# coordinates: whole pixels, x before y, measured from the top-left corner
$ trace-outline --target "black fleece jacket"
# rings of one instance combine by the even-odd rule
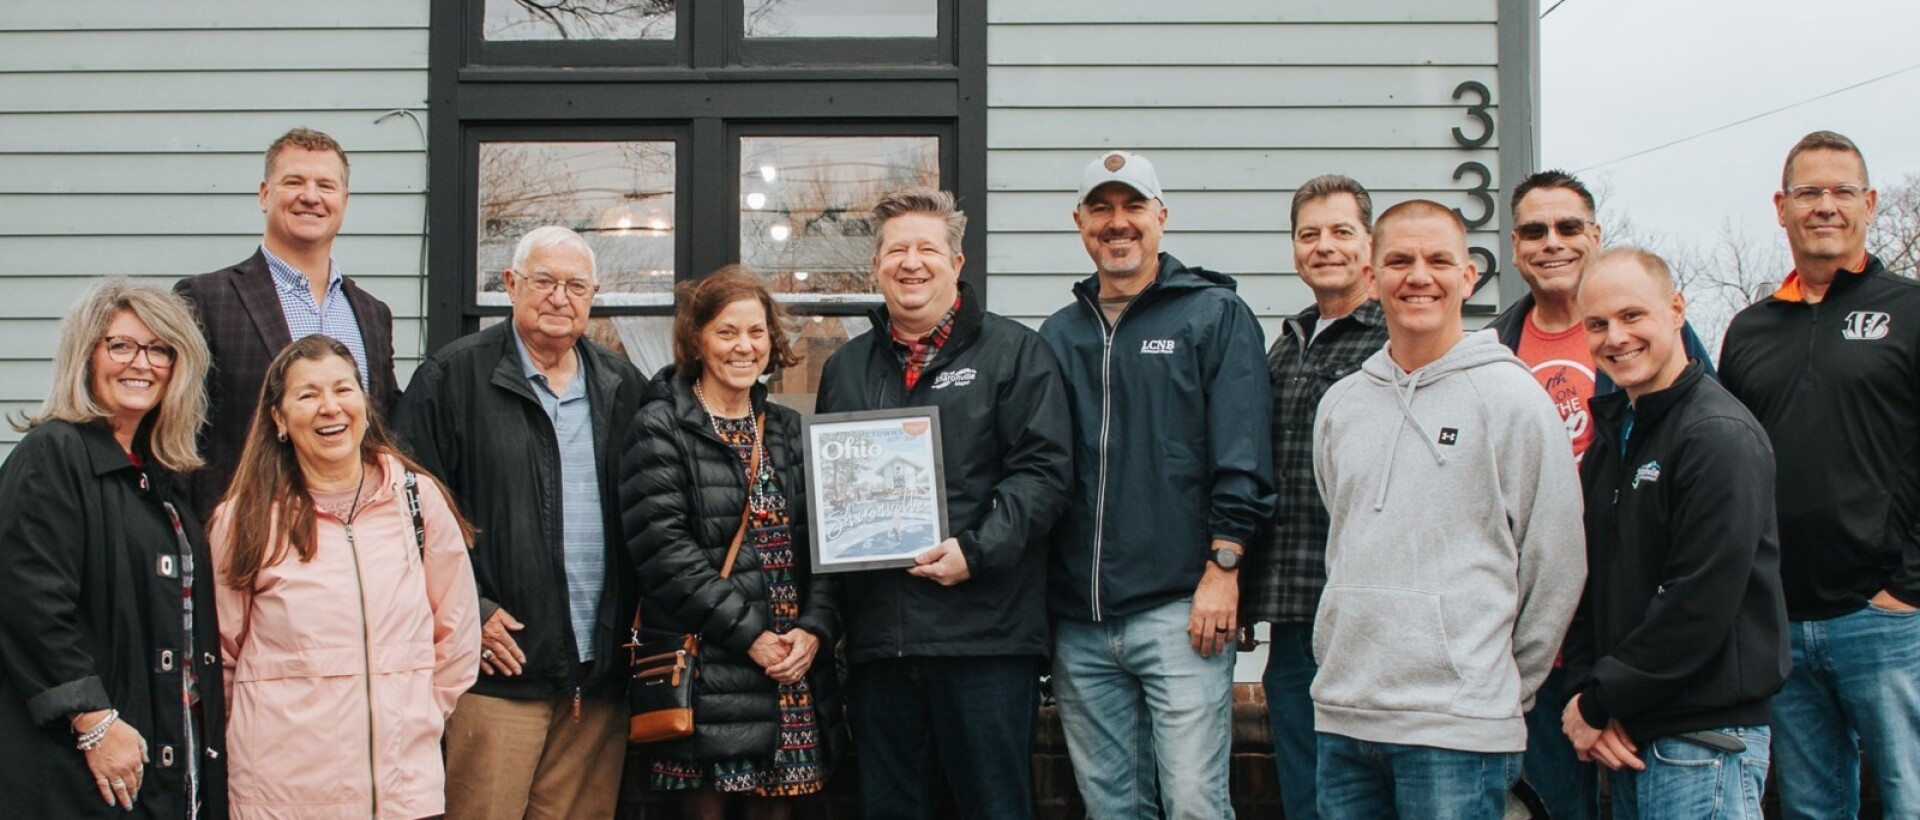
[[[1677,733],[1718,727],[1764,725],[1769,721],[1768,701],[1785,680],[1790,663],[1773,504],[1773,458],[1766,434],[1745,408],[1693,361],[1672,388],[1645,395],[1632,407],[1632,425],[1624,453],[1619,442],[1630,407],[1623,391],[1594,399],[1595,438],[1580,467],[1585,490],[1588,575],[1584,597],[1564,645],[1567,672],[1581,696],[1581,714],[1596,728],[1617,717],[1636,744]]]

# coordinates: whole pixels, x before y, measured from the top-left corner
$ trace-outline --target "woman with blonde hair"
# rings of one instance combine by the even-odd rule
[[[321,334],[296,340],[270,363],[234,480],[213,518],[210,536],[218,586],[220,652],[229,679],[230,807],[234,818],[364,817],[409,819],[442,815],[444,808],[443,728],[456,700],[477,678],[480,649],[477,594],[467,554],[472,533],[439,482],[398,451],[363,390],[355,361],[344,344]]]
[[[116,278],[91,287],[64,319],[54,361],[54,389],[37,411],[14,424],[25,435],[0,469],[0,738],[0,817],[225,817],[224,714],[220,667],[212,662],[216,639],[211,562],[180,475],[203,465],[194,438],[205,416],[206,346],[185,302],[166,291]]]

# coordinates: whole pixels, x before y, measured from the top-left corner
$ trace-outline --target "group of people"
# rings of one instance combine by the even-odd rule
[[[1920,813],[1920,289],[1887,273],[1864,247],[1875,199],[1859,149],[1838,134],[1813,133],[1790,152],[1776,201],[1797,268],[1780,290],[1734,319],[1716,374],[1663,261],[1642,249],[1603,249],[1591,193],[1567,173],[1540,172],[1514,188],[1513,255],[1530,291],[1486,331],[1466,333],[1461,310],[1479,280],[1458,214],[1424,199],[1373,212],[1367,189],[1339,174],[1304,182],[1289,213],[1294,263],[1315,302],[1285,322],[1271,349],[1232,279],[1159,250],[1169,206],[1148,158],[1113,150],[1085,166],[1071,214],[1095,270],[1037,330],[993,313],[961,276],[966,218],[950,193],[921,187],[888,193],[872,208],[873,325],[823,363],[817,413],[938,407],[948,530],[906,569],[812,573],[800,414],[769,399],[764,377],[801,361],[763,279],[734,265],[680,286],[669,364],[651,377],[584,334],[599,280],[592,246],[560,225],[522,235],[503,278],[512,315],[423,359],[403,393],[394,374],[390,310],[341,272],[331,253],[348,201],[348,156],[326,134],[295,128],[267,150],[261,247],[247,262],[159,289],[112,279],[93,288],[62,324],[54,388],[0,473],[0,724],[0,813],[9,816],[611,818],[627,756],[628,643],[685,634],[699,639],[693,735],[653,747],[650,788],[679,793],[687,817],[785,818],[795,796],[819,792],[851,739],[864,817],[926,818],[952,793],[965,817],[1029,817],[1041,676],[1049,676],[1080,793],[1092,818],[1232,818],[1228,784],[1234,650],[1259,621],[1272,629],[1264,679],[1287,817],[1500,817],[1517,782],[1553,817],[1597,817],[1599,773],[1610,779],[1616,817],[1753,816],[1772,759],[1788,817],[1853,816],[1863,746],[1889,817]]]

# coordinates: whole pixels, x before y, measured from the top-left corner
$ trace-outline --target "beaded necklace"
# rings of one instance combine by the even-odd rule
[[[724,444],[728,441],[720,426],[719,420],[705,396],[700,381],[696,379],[693,385],[693,392],[701,405],[717,438]],[[760,452],[762,462],[765,466],[770,455],[763,448],[764,444],[759,434],[759,425],[749,403],[749,412],[746,418],[750,437],[750,455],[756,450]],[[752,510],[757,513],[765,511],[767,505],[761,494],[753,491],[760,480],[759,476],[747,475],[748,502]],[[747,471],[747,467],[741,467],[743,474]]]

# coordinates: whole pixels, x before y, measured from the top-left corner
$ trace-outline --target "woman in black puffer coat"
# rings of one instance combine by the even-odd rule
[[[772,367],[798,363],[779,327],[779,312],[757,277],[731,266],[685,288],[673,328],[676,364],[662,370],[648,386],[640,413],[641,434],[627,455],[620,492],[630,551],[640,576],[643,641],[694,632],[701,636],[693,737],[656,746],[652,785],[655,790],[684,790],[687,816],[722,818],[728,795],[749,795],[750,817],[785,818],[789,801],[764,799],[812,794],[823,786],[831,756],[829,744],[840,724],[832,646],[839,626],[829,600],[813,594],[807,554],[801,427],[797,412],[768,402],[758,378]],[[719,574],[745,510],[748,526],[729,578]],[[759,474],[747,480],[754,450],[761,454]]]

